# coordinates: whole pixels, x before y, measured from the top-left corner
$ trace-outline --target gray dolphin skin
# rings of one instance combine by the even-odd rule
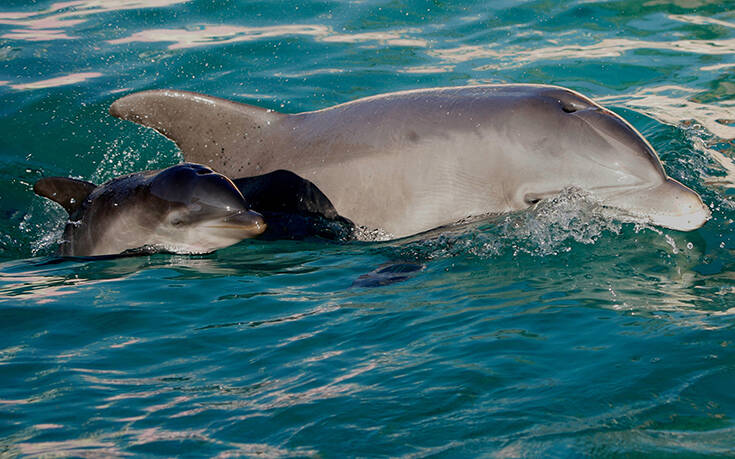
[[[394,237],[408,236],[474,216],[522,210],[569,187],[584,189],[619,214],[683,232],[701,227],[711,214],[697,193],[667,176],[652,146],[627,121],[576,92],[562,87],[539,85],[486,85],[415,90],[372,96],[317,111],[287,114],[185,91],[157,90],[134,93],[112,103],[110,114],[154,129],[178,144],[186,160],[205,164],[232,178],[249,177],[284,168],[315,184],[331,202],[338,213],[358,225],[389,232]]]
[[[91,256],[114,255],[125,253],[164,251],[176,253],[207,253],[262,234],[266,226],[261,215],[250,210],[246,201],[232,181],[202,165],[182,163],[160,171],[145,171],[115,178],[99,186],[84,181],[61,177],[50,177],[39,180],[34,186],[35,193],[61,204],[71,216],[65,228],[60,250],[62,256]]]

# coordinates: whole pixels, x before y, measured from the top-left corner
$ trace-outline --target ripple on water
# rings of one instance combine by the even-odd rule
[[[0,182],[0,378],[0,452],[32,456],[389,456],[412,455],[496,456],[727,455],[731,449],[735,406],[732,397],[734,285],[733,124],[734,17],[727,2],[695,0],[532,2],[301,2],[211,2],[195,0],[11,1],[0,9]],[[710,222],[691,234],[663,230],[614,216],[578,190],[569,190],[526,211],[469,221],[415,238],[387,242],[381,233],[347,244],[251,241],[205,256],[157,255],[96,260],[54,257],[65,216],[62,210],[32,194],[32,183],[42,176],[65,175],[100,182],[135,170],[162,168],[180,160],[175,146],[151,131],[108,117],[108,105],[130,91],[167,87],[207,93],[290,113],[318,109],[369,95],[407,89],[482,83],[554,83],[583,92],[621,115],[642,132],[660,154],[667,173],[699,192],[714,214]]]

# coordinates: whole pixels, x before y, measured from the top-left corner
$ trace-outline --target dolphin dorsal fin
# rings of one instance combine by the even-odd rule
[[[251,158],[266,154],[274,148],[274,136],[272,131],[277,128],[278,120],[288,116],[271,110],[186,91],[164,90],[152,90],[130,94],[119,99],[110,106],[110,114],[116,117],[134,122],[154,129],[177,144],[181,150],[186,161],[203,164],[229,176],[239,176],[252,175],[246,170],[234,169],[232,158],[247,156]]]
[[[92,183],[81,180],[63,177],[46,177],[36,182],[33,189],[36,194],[40,196],[45,197],[61,205],[70,215],[74,213],[90,194],[97,186]]]

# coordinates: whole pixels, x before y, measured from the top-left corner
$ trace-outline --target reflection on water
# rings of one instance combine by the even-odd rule
[[[670,19],[679,21],[691,24],[700,25],[716,25],[729,28],[735,28],[735,23],[733,23],[713,18],[696,15],[687,15],[673,14],[668,16]]]
[[[708,184],[716,184],[732,188],[735,187],[735,163],[732,158],[728,158],[722,153],[714,149],[708,147],[701,141],[695,142],[695,146],[699,149],[703,150],[723,168],[725,172],[725,177],[719,177],[708,179]]]
[[[452,65],[438,65],[434,66],[425,66],[405,67],[397,71],[400,73],[431,74],[436,73],[443,73],[452,72],[456,68]]]
[[[38,305],[51,303],[59,301],[60,297],[77,294],[82,287],[98,287],[105,283],[116,282],[116,279],[86,279],[75,276],[71,277],[60,275],[47,274],[39,271],[34,272],[30,271],[19,275],[0,273],[0,301],[29,300]]]
[[[681,8],[694,9],[705,6],[709,5],[713,5],[721,4],[723,0],[650,0],[643,4],[645,6],[668,5],[674,5]]]
[[[141,31],[124,38],[109,40],[109,44],[121,44],[135,42],[175,42],[168,49],[183,49],[214,44],[226,44],[278,37],[299,35],[316,37],[320,41],[336,43],[355,43],[374,42],[381,45],[419,47],[427,47],[428,41],[409,36],[410,33],[421,33],[421,29],[401,30],[385,30],[350,34],[338,33],[323,25],[290,25],[255,27],[248,27],[228,25],[205,25],[194,28],[178,29],[153,29]],[[26,41],[46,41],[75,39],[80,37],[67,34],[67,29],[85,22],[84,16],[129,9],[165,7],[190,0],[121,0],[111,1],[89,0],[80,0],[53,4],[49,9],[37,12],[0,12],[0,23],[18,27],[1,36],[2,38]]]
[[[117,448],[112,438],[105,441],[92,438],[80,438],[80,439],[55,442],[41,442],[25,443],[23,442],[16,444],[17,452],[23,455],[36,456],[69,457],[123,457],[128,455]]]
[[[74,73],[54,78],[27,83],[7,84],[12,88],[18,90],[24,90],[41,89],[76,84],[84,81],[102,76],[103,74],[99,72],[84,72],[80,73]],[[0,85],[4,83],[1,81]]]
[[[713,71],[727,69],[735,67],[735,64],[726,63],[724,64],[709,65],[700,67],[700,70],[705,71]]]
[[[677,125],[683,121],[694,119],[702,125],[711,133],[723,139],[735,139],[735,127],[724,124],[722,120],[735,119],[735,100],[723,101],[718,104],[704,104],[692,101],[689,97],[700,92],[683,86],[669,85],[655,87],[647,87],[630,94],[598,98],[599,103],[613,103],[617,105],[623,105],[643,112],[664,123]]]
[[[730,55],[735,53],[735,39],[713,40],[648,41],[619,38],[610,38],[588,45],[569,45],[538,47],[531,49],[527,49],[516,46],[504,47],[489,45],[465,45],[454,48],[436,49],[430,50],[429,53],[448,63],[457,63],[480,59],[506,59],[501,63],[496,63],[479,66],[475,70],[491,70],[503,68],[509,65],[520,66],[542,60],[597,59],[619,57],[630,51],[654,49],[706,55]]]
[[[136,42],[173,42],[167,49],[183,49],[209,45],[217,45],[299,35],[315,37],[319,41],[334,43],[351,43],[374,42],[385,45],[400,46],[425,47],[428,43],[424,40],[407,37],[409,31],[399,30],[351,34],[337,33],[328,27],[320,25],[292,25],[257,27],[204,25],[194,29],[151,29],[135,33],[128,37],[107,41],[111,44],[122,44]]]
[[[109,41],[110,44],[121,44],[135,42],[175,42],[167,47],[171,49],[182,49],[213,44],[225,44],[292,35],[323,36],[328,33],[327,27],[315,25],[289,25],[269,27],[249,27],[227,26],[206,25],[196,29],[151,29],[136,33],[128,37]]]
[[[190,0],[75,0],[55,3],[47,9],[35,12],[0,12],[0,24],[21,27],[1,36],[2,38],[29,41],[62,40],[74,39],[80,37],[68,35],[63,29],[70,28],[85,22],[85,16],[115,11],[146,8],[158,8],[187,2]]]
[[[106,457],[114,458],[121,457],[131,457],[130,453],[122,450],[116,446],[122,436],[133,445],[141,445],[154,444],[158,442],[171,442],[178,443],[190,441],[200,445],[209,445],[214,449],[227,448],[227,452],[215,457],[264,457],[268,458],[285,457],[308,457],[317,456],[317,451],[304,448],[287,449],[266,444],[230,442],[220,441],[207,434],[206,429],[185,430],[170,430],[158,427],[138,429],[126,428],[125,435],[115,434],[106,434],[96,435],[91,438],[84,438],[55,442],[25,442],[17,443],[11,451],[16,454],[38,457],[87,457],[91,458]]]
[[[420,30],[394,30],[390,31],[371,32],[351,34],[331,34],[323,38],[322,41],[327,42],[350,43],[355,43],[373,41],[385,45],[415,47],[427,47],[428,43],[426,40],[413,38],[407,34],[421,32]]]
[[[0,38],[28,41],[42,41],[63,40],[77,38],[67,34],[61,30],[41,30],[32,28],[30,29],[14,29],[9,33],[3,34]]]
[[[260,255],[249,253],[234,260],[220,261],[213,257],[201,257],[163,254],[148,256],[81,258],[48,258],[46,262],[38,263],[23,261],[16,263],[5,264],[0,272],[0,302],[21,301],[25,300],[37,305],[55,302],[63,296],[78,293],[85,289],[103,289],[105,284],[113,284],[150,270],[167,270],[169,279],[176,281],[185,281],[191,279],[200,279],[204,276],[219,278],[237,275],[243,273],[243,266],[256,270]],[[284,264],[271,264],[265,266],[284,270]],[[294,261],[295,266],[303,260]]]

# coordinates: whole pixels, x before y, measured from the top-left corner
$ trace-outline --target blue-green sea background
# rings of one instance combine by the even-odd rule
[[[516,1],[419,1],[71,0],[66,2],[3,0],[0,16],[0,455],[101,456],[490,456],[509,457],[653,455],[658,456],[721,455],[735,451],[735,142],[735,2],[730,0]],[[106,109],[113,100],[133,91],[163,87],[191,90],[289,112],[313,110],[365,96],[398,90],[481,83],[550,83],[578,90],[622,115],[644,134],[658,151],[668,173],[698,191],[713,211],[713,219],[696,232],[684,233],[617,221],[571,193],[529,210],[422,238],[388,242],[245,242],[206,256],[159,255],[99,260],[60,259],[54,255],[66,213],[32,194],[32,183],[44,175],[67,175],[100,182],[123,173],[168,166],[180,160],[174,145],[152,131],[109,117]],[[377,271],[388,262],[394,271],[408,270],[403,281],[387,284]]]

